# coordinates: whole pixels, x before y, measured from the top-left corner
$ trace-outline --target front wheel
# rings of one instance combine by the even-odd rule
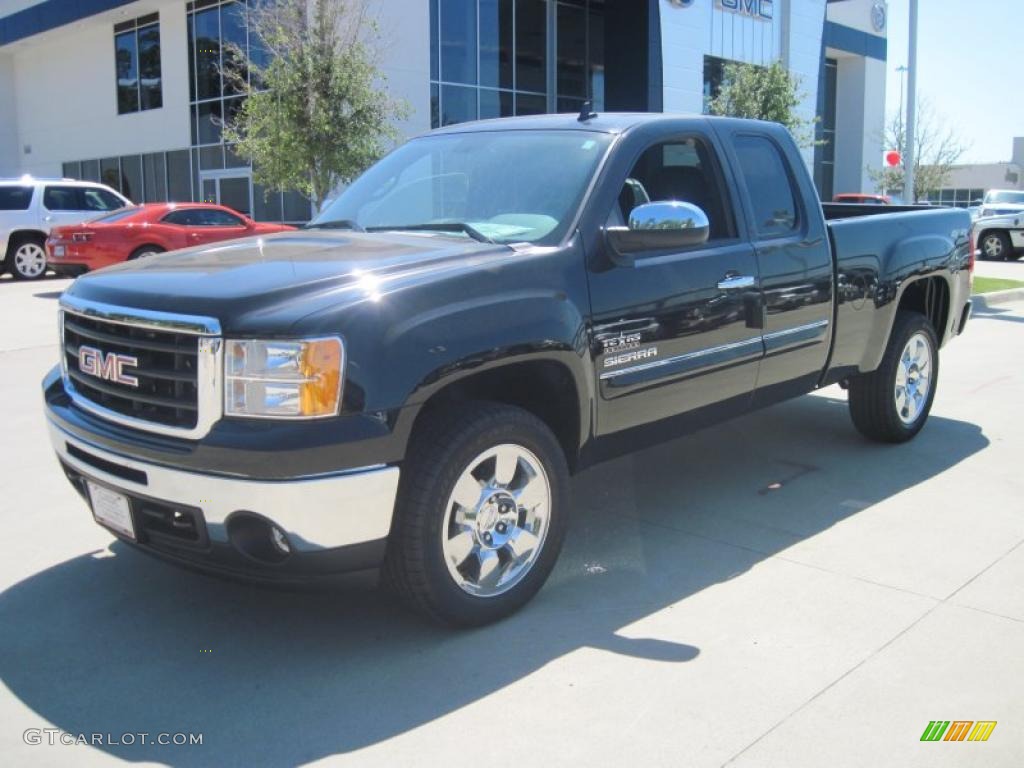
[[[548,426],[523,409],[497,404],[472,402],[426,416],[429,421],[417,429],[404,470],[385,568],[391,583],[408,603],[431,619],[448,625],[473,626],[494,622],[518,610],[537,593],[553,569],[565,533],[568,511],[568,470],[563,451]]]
[[[988,260],[1005,260],[1011,257],[1012,251],[1012,245],[1006,233],[1001,231],[995,231],[984,234],[980,244],[980,250],[983,257]]]
[[[933,404],[939,369],[938,346],[935,330],[925,316],[916,312],[900,311],[897,315],[882,362],[877,370],[851,379],[849,383],[849,405],[851,417],[856,428],[868,438],[882,442],[899,443],[912,439],[925,424]]]

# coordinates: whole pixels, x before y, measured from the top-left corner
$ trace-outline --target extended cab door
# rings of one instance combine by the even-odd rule
[[[738,220],[712,135],[696,131],[669,137],[662,135],[643,142],[631,136],[617,152],[621,159],[608,172],[603,202],[607,226],[623,225],[636,205],[650,201],[681,200],[703,208],[710,221],[710,237],[706,243],[681,250],[648,254],[629,265],[615,262],[605,242],[598,237],[596,258],[588,259],[592,312],[591,342],[598,380],[597,433],[602,436],[677,416],[696,416],[713,408],[721,415],[732,415],[749,409],[762,349],[759,306],[757,260]]]
[[[749,124],[725,122],[714,125],[739,181],[742,202],[756,254],[764,304],[764,335],[765,357],[759,367],[755,405],[764,405],[810,391],[815,387],[827,363],[832,334],[833,302],[833,270],[832,253],[817,193],[794,142],[781,126],[753,127]]]

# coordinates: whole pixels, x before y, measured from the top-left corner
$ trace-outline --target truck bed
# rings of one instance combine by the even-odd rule
[[[909,280],[949,270],[950,277],[922,297],[920,311],[948,319],[943,327],[936,327],[941,345],[957,334],[970,292],[970,254],[969,245],[970,215],[963,209],[931,206],[899,206],[824,204],[823,209],[835,258],[836,280],[835,338],[829,373],[830,381],[841,380],[844,376],[874,370],[879,363],[896,311],[895,299],[902,284]]]

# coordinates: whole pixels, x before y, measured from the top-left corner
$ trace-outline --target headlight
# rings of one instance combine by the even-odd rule
[[[278,418],[315,418],[335,415],[339,412],[341,396],[341,380],[344,363],[344,351],[341,338],[324,338],[292,341],[278,340],[227,340],[225,348],[225,414],[231,416]]]

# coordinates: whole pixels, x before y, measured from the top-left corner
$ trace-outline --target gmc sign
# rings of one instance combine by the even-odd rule
[[[773,19],[774,7],[774,0],[715,0],[715,6],[721,10],[739,14],[761,20],[770,21]]]

